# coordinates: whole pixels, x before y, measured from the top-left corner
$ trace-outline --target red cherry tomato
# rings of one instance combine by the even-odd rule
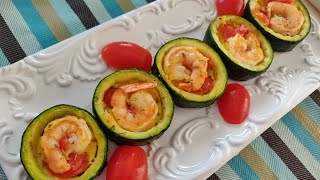
[[[116,89],[117,88],[110,87],[112,88],[110,88],[105,92],[104,97],[104,102],[107,106],[107,107],[111,108],[112,107],[111,104],[110,105],[112,95]]]
[[[224,93],[218,100],[217,102],[220,113],[225,121],[232,124],[239,124],[243,122],[248,115],[249,110],[250,106],[250,96],[246,88],[241,85],[237,83],[232,83],[234,84],[228,84]]]
[[[71,169],[63,173],[56,173],[51,170],[48,166],[49,165],[45,165],[50,174],[51,174],[56,177],[61,178],[71,178],[82,173],[88,168],[90,164],[89,163],[88,156],[86,153],[80,154],[75,154],[73,153],[69,155],[69,158],[68,163],[70,164],[71,168]]]
[[[103,48],[101,53],[105,63],[117,69],[135,68],[149,72],[151,70],[152,58],[152,57],[149,51],[148,51],[142,47],[136,44],[128,42],[114,42],[107,45]]]
[[[244,11],[244,0],[216,0],[216,7],[218,12],[218,16],[225,15],[235,15],[242,16]]]
[[[124,145],[126,146],[121,146],[116,149],[111,158],[108,164],[107,169],[106,180],[147,180],[148,169],[147,160],[147,156],[145,152],[142,148],[135,146],[130,146]]]

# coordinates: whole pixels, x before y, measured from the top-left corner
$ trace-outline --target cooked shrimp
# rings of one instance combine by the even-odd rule
[[[264,56],[263,51],[260,46],[259,40],[257,38],[253,33],[249,33],[246,38],[245,38],[239,34],[236,34],[235,36],[228,39],[228,44],[230,51],[231,54],[236,58],[242,62],[246,64],[252,65],[256,65],[263,60]]]
[[[171,49],[164,59],[163,69],[171,81],[184,81],[180,83],[179,82],[178,87],[189,92],[191,91],[195,91],[200,89],[204,82],[206,77],[208,76],[207,72],[208,60],[210,59],[204,56],[194,47],[180,46],[182,47],[175,47]],[[189,69],[185,66],[186,64],[191,67]]]
[[[53,172],[58,173],[62,173],[67,171],[71,168],[67,161],[69,154],[74,153],[79,154],[84,152],[90,143],[92,136],[91,132],[88,126],[85,121],[74,116],[65,116],[65,117],[55,120],[48,124],[44,130],[44,132],[40,142],[42,148],[43,148],[47,163],[49,167]],[[69,143],[67,149],[63,149],[59,145],[59,141],[64,138],[67,138]]]
[[[285,36],[293,36],[299,34],[299,33],[304,22],[304,17],[301,11],[298,10],[296,6],[286,3],[279,2],[275,1],[268,3],[267,8],[268,17],[270,18],[270,26],[272,30]]]
[[[121,86],[112,94],[110,103],[112,107],[112,112],[115,118],[121,127],[127,130],[135,132],[144,131],[150,128],[154,124],[157,122],[155,120],[158,113],[158,108],[157,104],[152,95],[144,90],[150,87],[156,87],[156,83],[147,83],[149,84],[144,83],[138,84],[140,83],[132,84]],[[122,89],[135,89],[135,92],[131,92],[131,96]]]
[[[147,83],[137,83],[125,85],[118,87],[121,89],[126,93],[129,93],[137,91],[143,89],[153,88],[157,86],[157,84],[155,83],[151,83],[145,82]]]

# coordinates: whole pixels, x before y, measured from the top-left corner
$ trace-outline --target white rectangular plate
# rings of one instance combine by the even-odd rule
[[[27,176],[20,162],[19,155],[21,136],[29,122],[42,111],[57,104],[70,104],[91,110],[90,106],[94,90],[100,79],[113,71],[106,67],[101,59],[100,52],[103,46],[114,41],[128,41],[136,43],[145,47],[154,55],[158,48],[169,40],[179,37],[190,37],[202,39],[209,24],[216,16],[213,0],[160,0],[73,37],[42,51],[14,64],[0,69],[0,163],[9,179],[26,179]],[[161,138],[144,147],[148,153],[149,167],[149,176],[153,179],[206,179],[264,131],[316,89],[320,86],[320,51],[320,41],[319,23],[320,15],[308,1],[303,1],[311,13],[312,28],[308,37],[290,52],[282,53],[275,53],[274,61],[268,71],[259,77],[240,83],[247,87],[251,96],[251,107],[249,115],[245,122],[240,125],[232,125],[224,122],[218,112],[216,103],[206,108],[189,109],[176,107],[172,123],[170,127]],[[116,144],[110,142],[108,157],[109,159]],[[96,179],[104,179],[104,173]]]

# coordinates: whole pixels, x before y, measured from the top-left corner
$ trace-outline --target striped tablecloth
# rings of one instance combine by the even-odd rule
[[[154,0],[61,0],[0,0],[0,67],[8,65],[20,60],[26,56],[33,54],[52,45],[111,19],[136,8],[143,6]],[[313,93],[243,150],[208,179],[301,179],[320,179],[320,92],[318,90]],[[6,179],[5,175],[0,167],[0,179]]]

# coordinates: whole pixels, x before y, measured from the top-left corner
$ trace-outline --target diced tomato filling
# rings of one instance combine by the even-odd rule
[[[245,37],[249,34],[249,30],[246,26],[242,25],[241,26],[237,28],[237,33],[244,37]]]
[[[207,78],[206,76],[204,83],[203,83],[201,88],[200,89],[196,91],[192,91],[192,88],[190,87],[182,87],[181,89],[188,92],[201,95],[208,94],[213,88],[213,84],[212,79],[208,76]],[[213,71],[214,66],[211,60],[208,60],[207,63],[208,63],[207,68],[207,72],[212,71]],[[185,63],[182,64],[189,70],[192,70],[192,65]],[[173,83],[178,85],[175,86],[179,86],[178,83]]]
[[[131,106],[128,104],[127,103],[127,108],[129,112],[134,113],[138,113],[139,112],[139,108],[135,107],[136,106]]]
[[[62,138],[59,142],[59,146],[60,150],[66,150],[68,148],[69,144],[68,139],[66,137]]]
[[[208,60],[207,71],[210,71],[214,69],[214,66],[211,60]]]
[[[192,69],[192,64],[188,63],[185,61],[183,62],[183,66],[187,67],[185,68],[191,71]]]
[[[264,25],[269,27],[270,23],[270,19],[267,14],[267,12],[261,9],[262,8],[258,6],[256,7],[252,10],[252,14],[263,24],[264,24]],[[260,4],[265,7],[269,4],[267,3],[274,2],[279,2],[291,4],[295,1],[293,0],[265,0],[263,4]]]
[[[199,90],[195,91],[190,92],[192,93],[202,95],[207,94],[211,91],[214,85],[212,79],[210,77],[206,77],[204,82],[202,86]]]
[[[237,33],[236,28],[232,25],[228,23],[223,24],[221,27],[220,25],[220,29],[219,29],[222,35],[225,39],[228,39],[235,36]]]
[[[219,30],[222,35],[225,39],[228,39],[235,36],[236,34],[240,34],[241,36],[246,37],[248,35],[249,31],[249,29],[244,25],[240,25],[242,26],[237,27],[231,24],[227,23],[226,23],[221,26],[220,26]]]
[[[266,26],[269,26],[270,24],[270,20],[268,16],[267,17],[266,12],[264,12],[260,9],[262,8],[257,7],[253,9],[252,12],[254,16],[258,19],[259,19],[260,22]]]
[[[112,87],[110,88],[105,92],[104,97],[104,102],[107,106],[107,107],[111,108],[112,107],[111,104],[111,99],[112,95],[116,89],[117,88]]]
[[[63,173],[56,173],[51,170],[47,164],[45,164],[46,169],[47,169],[50,174],[56,177],[65,179],[74,177],[82,173],[88,168],[90,164],[88,158],[89,160],[87,153],[79,154],[75,154],[73,153],[69,155],[68,165],[69,163],[71,167],[68,171],[67,171]]]

